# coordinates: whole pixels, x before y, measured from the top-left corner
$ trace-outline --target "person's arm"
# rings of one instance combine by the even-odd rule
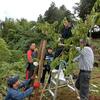
[[[58,48],[57,48],[54,54],[54,59],[61,55],[62,52],[64,47],[60,47]]]
[[[78,52],[82,51],[81,50],[81,48],[79,47],[75,47]]]
[[[86,48],[82,48],[82,50],[80,47],[76,47],[76,50],[82,55],[84,55],[85,49]]]
[[[19,88],[25,87],[27,85],[31,82],[31,79],[27,80],[26,80],[20,84]]]
[[[26,90],[26,91],[21,93],[19,92],[13,93],[12,96],[13,94],[12,99],[17,100],[21,100],[25,98],[31,94],[33,90],[33,87],[30,88]]]
[[[27,53],[27,58],[29,63],[32,63],[33,62],[32,55],[32,54],[29,50]]]
[[[78,62],[80,58],[80,55],[76,57],[73,59],[73,62]]]

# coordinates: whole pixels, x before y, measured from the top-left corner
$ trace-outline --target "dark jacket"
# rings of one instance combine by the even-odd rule
[[[67,28],[64,27],[61,31],[62,38],[65,38],[63,39],[68,38],[72,36],[71,27],[65,27]]]

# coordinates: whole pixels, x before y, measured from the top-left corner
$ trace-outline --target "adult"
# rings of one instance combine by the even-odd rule
[[[87,44],[85,40],[81,39],[80,42],[80,46],[82,47],[78,47],[76,48],[79,53],[79,56],[78,56],[73,60],[79,62],[79,66],[80,70],[78,78],[75,85],[76,87],[80,92],[80,100],[88,100],[89,92],[89,86],[91,74],[91,72],[93,68],[94,59],[94,55],[92,50],[90,46]]]
[[[72,36],[72,34],[71,30],[72,26],[71,23],[66,20],[67,21],[64,21],[63,25],[64,25],[61,31],[61,35],[63,39],[66,39]]]
[[[25,91],[24,92],[20,92],[19,89],[26,86],[26,85],[30,83],[31,79],[25,81],[21,83],[19,83],[19,77],[17,76],[12,76],[14,77],[10,77],[7,82],[8,84],[8,92],[6,97],[5,100],[23,100],[32,93],[33,89],[33,87],[31,87]]]
[[[33,62],[33,58],[37,56],[37,49],[35,43],[33,43],[30,45],[30,49],[27,51],[27,58],[28,62],[26,72],[26,79],[28,79],[34,74],[34,70],[35,66]]]

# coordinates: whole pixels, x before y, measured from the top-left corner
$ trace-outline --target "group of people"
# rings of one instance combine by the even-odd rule
[[[27,52],[27,59],[28,63],[27,61],[26,74],[26,80],[24,82],[20,83],[19,81],[19,77],[17,76],[13,76],[9,77],[7,82],[8,84],[8,88],[9,86],[7,95],[5,99],[6,100],[23,100],[23,99],[31,94],[32,94],[33,91],[36,87],[37,89],[37,83],[35,83],[32,85],[30,84],[34,81],[31,80],[34,80],[34,71],[36,66],[37,68],[38,64],[38,63],[33,61],[33,58],[37,57],[37,50],[35,42],[34,44],[33,42],[30,46],[30,48]],[[45,78],[47,71],[49,75],[48,84],[50,83],[51,73],[51,69],[50,64],[53,59],[53,51],[51,47],[49,47],[48,46],[47,51],[44,58],[45,62],[43,68],[44,66],[43,71],[43,73],[41,77],[40,83],[43,85],[45,81]],[[19,91],[20,88],[24,88],[24,91],[22,92]]]
[[[76,87],[79,91],[80,96],[80,100],[88,100],[89,92],[89,83],[91,75],[91,72],[93,68],[94,59],[94,55],[92,50],[90,46],[89,46],[85,40],[80,40],[80,47],[76,47],[76,50],[79,52],[79,56],[72,60],[75,62],[79,62],[79,67],[80,71],[75,85]],[[35,43],[33,43],[30,45],[30,49],[27,52],[27,57],[28,63],[27,61],[26,76],[26,81],[24,81],[24,82],[20,84],[18,80],[19,80],[19,77],[10,77],[8,80],[8,84],[9,90],[8,88],[8,93],[5,100],[22,100],[26,97],[30,95],[35,88],[36,88],[35,85],[31,86],[27,88],[25,88],[27,84],[30,84],[31,82],[34,78],[33,79],[34,71],[35,67],[39,65],[37,64],[35,64],[33,60],[34,57],[37,57],[37,53],[38,51],[36,47]],[[54,59],[59,56],[62,51],[63,48],[57,49],[54,55],[53,54],[53,50],[50,46],[49,48],[48,46],[47,51],[44,58],[45,62],[43,68],[43,73],[41,77],[40,83],[42,83],[42,86],[45,82],[45,77],[47,72],[49,75],[48,84],[50,83],[51,75],[51,69],[50,64],[53,60]],[[69,35],[70,30],[71,29],[67,28],[70,27],[70,23],[69,25],[68,23],[69,27],[68,25],[67,27],[67,23],[65,21],[64,26],[65,26],[63,32],[62,30],[62,34],[63,38],[65,38],[71,35],[70,33]],[[20,93],[19,88],[22,88],[23,86],[25,89],[22,93],[21,91]],[[66,35],[67,33],[68,35],[68,36]]]

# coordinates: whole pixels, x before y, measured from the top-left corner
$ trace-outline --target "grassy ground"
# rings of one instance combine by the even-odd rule
[[[98,87],[94,87],[94,89],[98,90],[99,92],[93,92],[90,94],[100,95],[100,72],[100,68],[94,68],[94,69],[91,76],[92,76],[91,79],[91,84],[93,84],[97,86]]]
[[[95,92],[90,92],[90,99],[88,100],[100,100],[100,68],[94,68],[94,69],[91,76],[92,76],[91,79],[91,84],[93,84],[97,86],[97,88],[91,86],[91,89],[94,90],[98,90],[98,92],[94,91]],[[66,87],[63,87],[65,88],[59,89],[57,100],[77,100],[77,97],[75,93],[70,90]]]

